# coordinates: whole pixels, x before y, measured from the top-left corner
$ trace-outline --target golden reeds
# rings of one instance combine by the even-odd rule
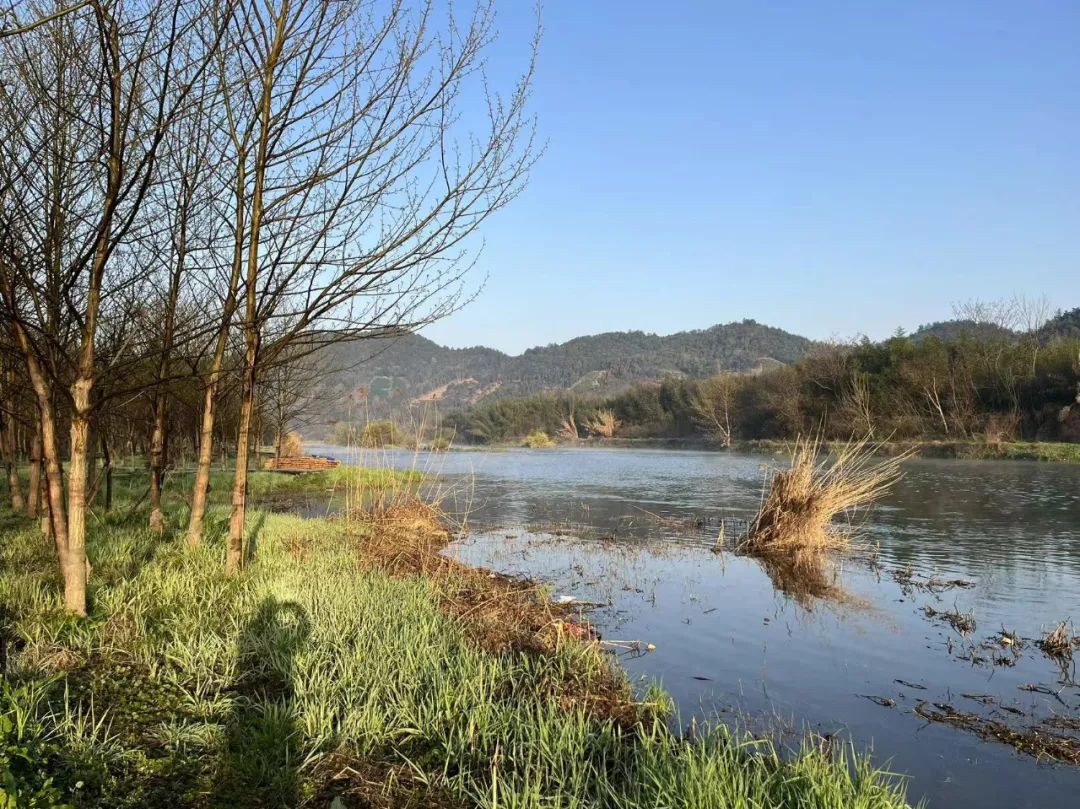
[[[594,417],[588,420],[587,425],[588,429],[595,435],[606,438],[611,438],[621,425],[614,412],[610,409],[598,410]]]
[[[760,509],[738,551],[749,554],[783,560],[795,568],[817,569],[828,552],[848,548],[853,537],[857,514],[876,500],[901,477],[901,463],[911,456],[910,452],[891,457],[877,458],[881,446],[866,439],[841,444],[833,453],[823,453],[820,437],[798,438],[793,448],[790,467],[786,469],[770,469],[767,475]]]
[[[1080,648],[1080,636],[1073,637],[1069,630],[1068,622],[1060,622],[1053,631],[1044,634],[1041,640],[1037,642],[1044,652],[1052,657],[1068,660],[1072,659],[1074,646]]]

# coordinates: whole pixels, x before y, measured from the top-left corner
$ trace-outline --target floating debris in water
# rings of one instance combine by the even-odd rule
[[[964,636],[968,635],[975,630],[976,624],[974,612],[963,613],[957,607],[950,611],[939,611],[928,605],[924,609],[925,614],[931,618],[940,618],[950,625],[959,633]]]
[[[948,724],[968,730],[985,739],[994,739],[1008,744],[1018,751],[1040,758],[1045,758],[1080,765],[1080,739],[1056,732],[1061,727],[1060,723],[1052,725],[1049,720],[1027,728],[1015,728],[1000,721],[961,711],[946,703],[934,703],[920,702],[914,710],[916,714],[930,722]],[[1073,729],[1068,725],[1064,729]]]
[[[890,698],[872,695],[858,695],[884,707],[893,707],[896,705],[896,701]]]
[[[893,681],[898,684],[902,685],[906,687],[918,690],[926,690],[926,686],[921,684],[909,682],[901,679],[897,679]]]
[[[1080,648],[1080,636],[1073,636],[1069,630],[1069,622],[1061,622],[1052,632],[1044,633],[1042,639],[1035,642],[1046,654],[1052,657],[1064,660],[1071,660],[1074,647]]]

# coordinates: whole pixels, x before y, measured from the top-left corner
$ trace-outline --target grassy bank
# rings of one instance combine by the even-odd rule
[[[996,442],[990,443],[979,441],[897,441],[878,444],[879,454],[898,455],[910,452],[918,457],[978,460],[1028,460],[1061,463],[1080,463],[1080,444],[1053,442]],[[769,440],[738,442],[735,448],[742,451],[766,453],[786,453],[790,447],[790,442]],[[823,442],[825,450],[839,442]]]
[[[89,618],[76,622],[62,613],[52,549],[27,520],[6,514],[0,527],[0,667],[0,803],[14,795],[16,807],[83,806],[587,807],[898,807],[904,804],[895,789],[862,758],[825,756],[815,748],[781,758],[769,745],[714,731],[691,743],[672,738],[660,718],[668,700],[656,690],[635,702],[621,672],[534,588],[450,563],[436,552],[444,540],[420,508],[347,523],[255,510],[249,526],[255,555],[240,577],[222,576],[223,546],[216,540],[193,552],[183,547],[181,507],[162,538],[144,529],[145,515],[137,509],[96,516],[89,538],[94,580]],[[314,486],[315,480],[290,484],[256,477],[252,487]],[[224,510],[216,510],[213,526],[224,523]]]

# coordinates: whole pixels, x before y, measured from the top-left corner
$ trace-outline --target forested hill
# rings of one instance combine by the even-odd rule
[[[335,346],[325,359],[332,370],[326,377],[313,421],[325,424],[355,419],[367,406],[370,415],[383,415],[412,401],[428,399],[444,402],[448,409],[470,405],[487,398],[566,390],[587,394],[610,394],[634,383],[674,375],[707,376],[721,370],[749,371],[763,364],[790,363],[806,354],[812,345],[811,340],[749,320],[663,336],[638,332],[613,332],[577,338],[561,344],[529,349],[517,357],[484,347],[457,349],[443,347],[417,334],[392,340]]]

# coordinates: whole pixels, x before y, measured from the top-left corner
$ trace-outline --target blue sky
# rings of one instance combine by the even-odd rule
[[[669,333],[748,317],[815,338],[885,335],[951,316],[953,302],[1021,293],[1047,296],[1054,307],[1080,307],[1080,2],[640,2],[636,0],[546,0],[534,106],[548,148],[523,196],[486,225],[484,250],[473,281],[488,280],[477,301],[424,333],[445,345],[488,345],[513,352],[585,334],[632,329]],[[498,21],[503,36],[491,58],[494,73],[518,70],[533,14],[526,0],[504,0]]]

